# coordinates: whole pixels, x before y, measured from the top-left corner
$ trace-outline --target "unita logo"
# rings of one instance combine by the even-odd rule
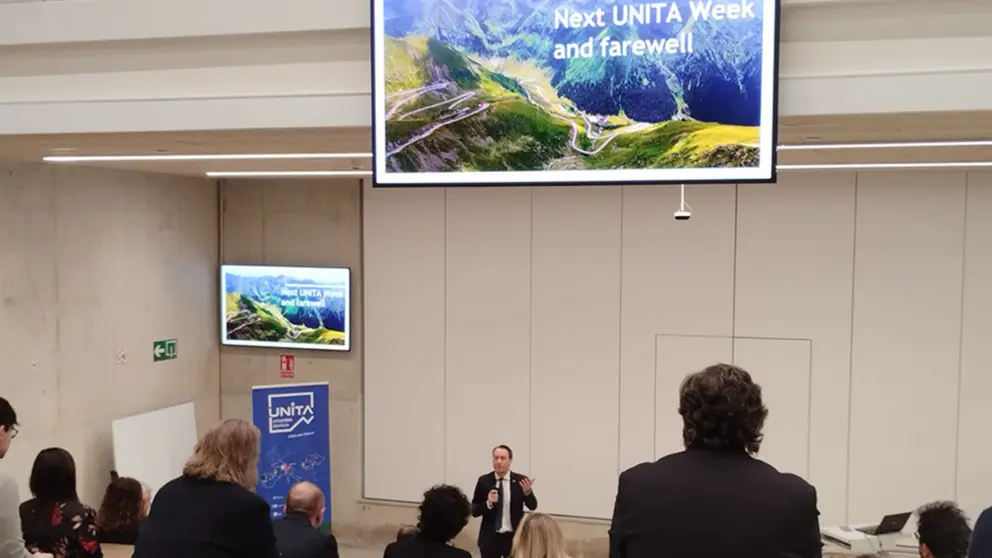
[[[273,394],[268,396],[268,429],[270,434],[290,433],[295,432],[298,426],[311,424],[314,419],[314,397],[312,392]]]

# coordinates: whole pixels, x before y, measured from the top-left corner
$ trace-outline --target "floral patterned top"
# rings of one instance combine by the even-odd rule
[[[53,507],[43,506],[34,498],[21,504],[20,509],[21,524],[26,547],[32,552],[40,552],[52,554],[56,558],[102,558],[103,554],[98,539],[98,529],[95,523],[95,514],[94,510],[77,501],[60,502]]]

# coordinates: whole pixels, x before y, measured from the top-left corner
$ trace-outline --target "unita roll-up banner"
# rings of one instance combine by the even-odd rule
[[[331,521],[329,414],[329,391],[327,382],[271,386],[257,386],[252,388],[252,411],[254,424],[261,431],[261,448],[258,469],[259,480],[256,492],[269,503],[272,519],[283,518],[285,498],[290,487],[301,481],[309,481],[319,486],[325,495],[324,529],[329,528]]]
[[[676,0],[660,2],[625,0],[448,0],[372,0],[374,185],[378,186],[517,185],[730,182],[767,182],[775,179],[776,104],[779,8],[778,0]]]

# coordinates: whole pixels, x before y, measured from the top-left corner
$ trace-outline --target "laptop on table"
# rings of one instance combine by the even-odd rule
[[[857,531],[870,535],[877,536],[900,533],[904,528],[913,512],[905,512],[903,513],[888,515],[884,516],[882,520],[877,526],[857,528]]]

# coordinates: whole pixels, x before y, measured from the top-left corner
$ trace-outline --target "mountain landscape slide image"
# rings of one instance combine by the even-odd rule
[[[225,277],[225,305],[226,335],[228,340],[295,344],[332,345],[345,345],[347,341],[346,320],[346,297],[325,297],[320,307],[298,306],[286,302],[281,294],[287,286],[310,285],[319,288],[323,286],[311,280],[284,276],[243,276],[228,272]]]
[[[691,17],[690,0],[675,0],[685,20],[647,25],[567,28],[554,28],[554,10],[564,7],[583,12],[639,5],[625,0],[382,0],[385,37],[381,46],[386,81],[377,88],[385,103],[386,168],[388,172],[434,172],[676,168],[758,167],[759,161],[763,24],[761,0],[754,0],[756,18],[718,21]],[[606,38],[617,41],[661,41],[691,33],[692,53],[601,56],[598,45]],[[558,59],[554,55],[556,45],[583,43],[593,38],[594,56]]]

